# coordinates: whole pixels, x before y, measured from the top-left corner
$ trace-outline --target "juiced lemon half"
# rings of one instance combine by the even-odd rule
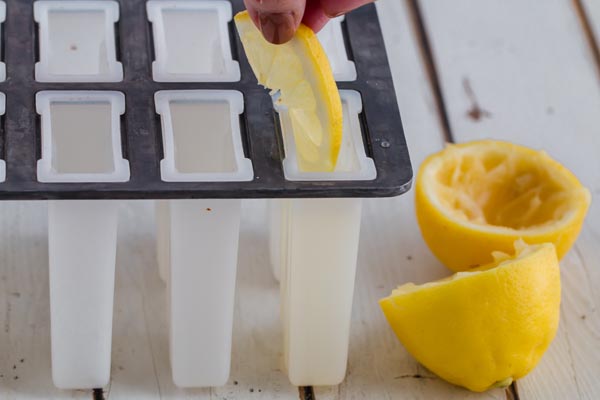
[[[236,15],[234,19],[249,62],[260,84],[275,91],[279,91],[281,105],[287,107],[292,126],[300,170],[310,172],[329,172],[334,170],[337,160],[342,138],[342,107],[339,94],[327,56],[313,31],[302,24],[292,39],[287,43],[280,45],[274,45],[266,41],[253,23],[248,13],[244,11]]]
[[[510,252],[515,240],[521,238],[529,244],[549,242],[555,245],[559,259],[565,255],[577,238],[590,203],[590,193],[569,170],[543,152],[501,141],[485,140],[449,146],[444,150],[429,157],[421,165],[416,181],[416,213],[423,237],[432,251],[444,265],[455,271],[467,270],[492,261],[492,251]]]
[[[388,321],[405,348],[424,366],[447,381],[474,391],[483,391],[495,386],[504,386],[525,375],[534,368],[555,336],[559,322],[560,296],[560,271],[554,247],[551,243],[529,246],[517,241],[515,255],[494,252],[494,263],[469,272],[459,272],[449,278],[419,286],[411,283],[399,287],[388,297],[380,300],[381,307]]]

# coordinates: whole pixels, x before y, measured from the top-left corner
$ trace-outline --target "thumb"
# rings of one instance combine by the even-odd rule
[[[243,0],[251,18],[262,33],[266,40],[275,44],[281,44],[291,40],[303,17],[306,4],[306,0]]]

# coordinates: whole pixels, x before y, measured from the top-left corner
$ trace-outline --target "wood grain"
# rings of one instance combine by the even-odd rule
[[[600,194],[600,94],[595,63],[571,0],[547,0],[542,7],[537,0],[454,0],[450,2],[420,0],[437,66],[451,129],[459,142],[488,136],[543,148],[574,171],[596,196]],[[158,276],[154,250],[154,215],[151,202],[125,202],[121,210],[117,267],[111,386],[103,394],[109,399],[299,399],[298,389],[290,385],[281,367],[281,330],[279,320],[279,289],[268,268],[264,201],[254,200],[244,202],[239,262],[231,380],[224,388],[182,391],[172,384],[168,356],[165,286]],[[410,281],[421,283],[450,274],[431,255],[417,231],[412,193],[398,198],[365,201],[353,317],[347,381],[335,388],[314,388],[316,399],[510,399],[502,389],[477,395],[443,382],[422,367],[405,351],[385,322],[376,302],[395,286]],[[48,293],[46,204],[42,202],[0,203],[0,319],[3,331],[0,341],[0,399],[92,399],[91,391],[59,391],[51,384]],[[563,298],[560,332],[539,366],[517,385],[521,399],[600,399],[600,317],[597,312],[600,299],[600,205],[594,202],[578,243],[562,262]],[[378,7],[409,147],[415,169],[426,155],[442,148],[444,142],[434,99],[405,0],[379,0]],[[595,0],[583,0],[596,32],[600,31],[600,8]]]
[[[572,1],[548,0],[542,8],[538,1],[491,1],[477,2],[466,0],[447,2],[422,0],[423,9],[439,70],[452,130],[457,141],[487,138],[503,139],[544,150],[570,168],[594,194],[600,193],[600,113],[600,94],[597,77],[597,68]],[[600,208],[596,202],[591,209],[581,236],[576,246],[562,262],[563,296],[561,323],[557,337],[540,364],[530,375],[518,382],[519,393],[522,399],[599,398],[600,393],[600,317],[596,311],[599,300],[600,271],[595,266],[598,261],[598,227],[600,223]]]

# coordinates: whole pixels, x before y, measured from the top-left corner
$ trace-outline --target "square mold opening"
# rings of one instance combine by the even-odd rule
[[[121,63],[116,60],[115,24],[119,18],[119,4],[114,1],[35,1],[34,6],[34,19],[39,25],[39,61],[35,66],[35,79],[40,82],[120,82],[123,78],[123,71]]]
[[[36,94],[36,103],[37,113],[41,115],[41,158],[38,162],[37,169],[38,182],[128,182],[130,175],[129,164],[122,155],[120,116],[125,110],[125,99],[123,93],[106,91],[43,91]]]
[[[219,81],[223,82],[240,81],[240,71],[238,62],[232,59],[229,30],[228,25],[232,18],[232,11],[231,4],[227,1],[203,1],[199,0],[175,1],[152,0],[147,3],[148,20],[152,23],[153,31],[154,50],[156,59],[153,63],[153,79],[158,82],[206,82]]]
[[[0,182],[4,182],[6,177],[6,165],[5,161],[6,160],[0,159]],[[2,116],[5,114],[6,104],[6,98],[5,94],[0,92],[0,116]],[[4,143],[5,138],[3,137],[4,138],[0,138]],[[4,153],[3,151],[2,154]]]
[[[359,116],[362,111],[362,100],[359,92],[352,90],[340,90],[343,112],[343,136],[335,172],[305,172],[300,169],[297,156],[292,126],[289,115],[286,109],[277,105],[275,107],[279,114],[280,123],[285,153],[283,164],[284,175],[287,180],[294,181],[374,180],[377,175],[373,160],[366,155]]]
[[[0,0],[0,25],[5,21],[6,15],[6,6],[4,2]],[[5,81],[6,79],[6,67],[4,62],[0,61],[0,82]],[[3,45],[4,38],[0,35],[0,50],[2,49]],[[1,28],[0,32],[2,32]],[[2,54],[1,50],[0,54]]]
[[[336,81],[354,81],[357,77],[356,69],[353,61],[349,60],[344,40],[344,36],[342,28],[342,23],[344,20],[344,15],[333,19],[324,26],[324,27],[317,35],[328,57]]]
[[[164,182],[201,182],[250,181],[254,178],[251,161],[244,156],[240,127],[240,116],[244,110],[243,95],[239,91],[199,90],[187,91],[160,91],[155,94],[156,111],[161,117],[164,158],[161,162],[161,177]]]

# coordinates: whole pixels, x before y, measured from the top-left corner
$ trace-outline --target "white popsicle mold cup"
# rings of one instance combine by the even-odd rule
[[[152,65],[153,79],[158,82],[228,82],[240,80],[240,71],[238,62],[232,59],[228,25],[232,18],[232,10],[230,1],[216,0],[193,1],[151,0],[147,2],[147,14],[153,28],[154,48],[156,59]]]
[[[120,82],[123,78],[123,69],[121,63],[116,60],[116,46],[114,25],[119,19],[119,4],[115,1],[69,1],[39,0],[34,3],[34,18],[39,27],[39,50],[40,60],[35,66],[35,79],[40,82]]]
[[[5,160],[0,159],[0,183],[5,181],[6,177],[6,164]],[[6,98],[5,94],[0,92],[0,116],[5,114],[6,106]]]
[[[6,14],[6,4],[2,1],[0,1],[0,25],[5,22]],[[6,67],[5,63],[0,61],[0,82],[1,82],[5,81],[6,77]],[[0,34],[0,47],[3,46],[2,41],[3,39]]]
[[[336,385],[344,379],[347,361],[351,314],[361,218],[362,199],[358,198],[326,199],[285,199],[271,200],[269,242],[272,267],[281,284],[281,315],[284,337],[284,361],[291,383],[300,386]],[[286,157],[283,163],[286,180],[371,180],[376,178],[376,171],[372,160],[366,156],[358,117],[363,108],[359,92],[342,90],[341,94],[344,116],[344,133],[336,171],[329,173],[302,172],[298,169],[293,136],[285,110],[279,110]]]
[[[117,228],[118,201],[62,200],[48,202],[49,277],[50,285],[52,375],[56,387],[70,389],[97,388],[108,384],[110,377],[112,326]],[[123,182],[129,180],[129,165],[121,155],[120,116],[125,110],[124,95],[118,92],[44,91],[36,95],[37,112],[41,115],[42,158],[38,162],[38,180],[42,182]]]
[[[158,254],[160,271],[167,281],[169,303],[168,310],[170,325],[170,355],[173,379],[176,385],[183,387],[219,386],[225,384],[229,376],[241,203],[240,199],[163,200],[157,204]],[[193,91],[161,91],[155,95],[156,110],[161,116],[163,138],[164,158],[161,162],[161,173],[163,181],[178,182],[199,182],[248,181],[253,179],[252,165],[244,155],[238,117],[243,111],[243,98],[241,93],[234,91],[197,90]]]

